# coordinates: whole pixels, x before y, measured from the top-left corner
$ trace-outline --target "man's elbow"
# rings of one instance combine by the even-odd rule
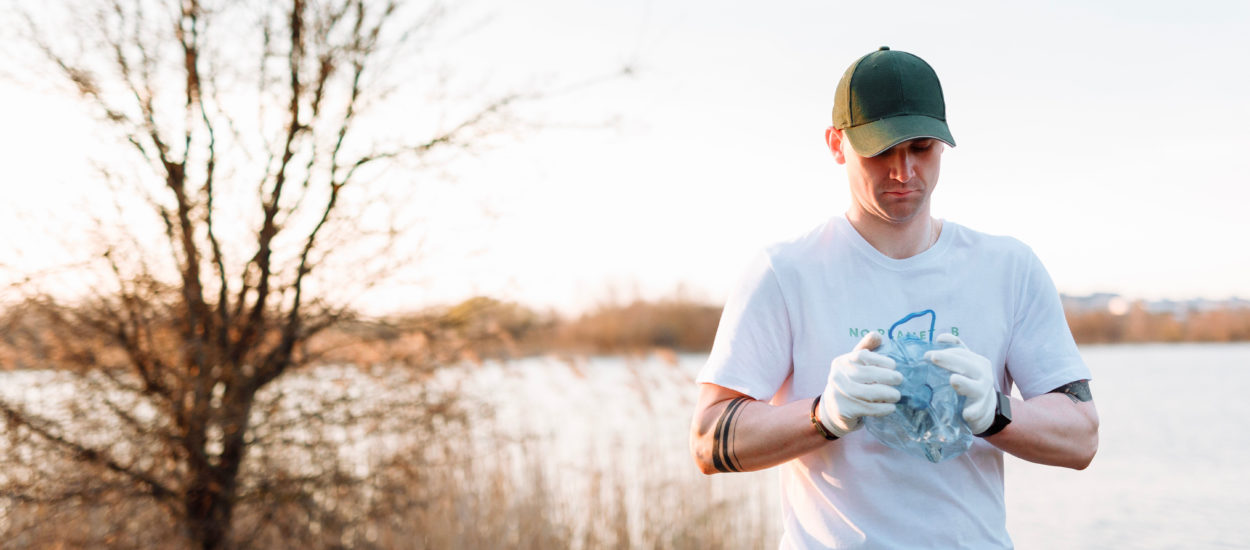
[[[1075,470],[1084,470],[1091,464],[1097,451],[1098,447],[1097,434],[1094,434],[1092,442],[1081,449],[1074,458],[1074,461],[1068,466]]]
[[[696,465],[701,473],[708,476],[715,474],[720,473],[720,470],[718,470],[711,464],[706,461],[701,460],[696,457]]]
[[[1098,431],[1099,427],[1097,418],[1094,417],[1079,438],[1079,442],[1073,454],[1073,461],[1067,466],[1075,470],[1084,470],[1091,464],[1097,452],[1099,444],[1099,438]]]
[[[710,450],[701,445],[696,441],[691,444],[691,452],[694,462],[701,473],[705,475],[710,475],[722,472],[714,466]]]

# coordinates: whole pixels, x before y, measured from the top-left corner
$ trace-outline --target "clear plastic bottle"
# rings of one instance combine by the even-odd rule
[[[926,351],[954,347],[948,344],[937,344],[915,337],[888,340],[876,351],[895,360],[897,369],[904,377],[904,382],[897,387],[902,395],[894,413],[883,417],[864,417],[867,430],[889,447],[922,457],[934,463],[958,456],[971,446],[973,435],[961,415],[966,397],[957,394],[949,382],[950,372],[935,365],[923,357]]]

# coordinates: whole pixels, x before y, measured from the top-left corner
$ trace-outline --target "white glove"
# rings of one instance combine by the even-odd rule
[[[892,413],[901,396],[900,392],[893,387],[903,382],[903,375],[896,371],[894,360],[872,351],[881,345],[881,336],[874,332],[867,335],[849,352],[834,359],[821,399],[818,416],[823,426],[836,436],[841,437],[858,428],[862,416],[884,416]]]
[[[984,433],[991,425],[994,418],[997,401],[991,362],[986,358],[968,349],[957,336],[949,334],[942,334],[935,339],[935,343],[952,344],[959,347],[930,351],[925,354],[925,358],[940,367],[952,372],[950,382],[956,393],[967,397],[962,414],[973,434]]]

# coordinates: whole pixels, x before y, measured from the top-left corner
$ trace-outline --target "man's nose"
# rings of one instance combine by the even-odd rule
[[[895,152],[891,168],[891,177],[897,181],[904,183],[908,182],[915,174],[915,160],[912,154],[904,149],[900,148],[900,150]]]

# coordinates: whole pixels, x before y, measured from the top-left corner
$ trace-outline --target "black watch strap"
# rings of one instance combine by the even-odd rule
[[[996,396],[997,400],[993,422],[984,432],[974,435],[978,437],[986,437],[994,435],[1003,430],[1012,420],[1011,413],[1010,398],[1001,392],[996,390]]]

